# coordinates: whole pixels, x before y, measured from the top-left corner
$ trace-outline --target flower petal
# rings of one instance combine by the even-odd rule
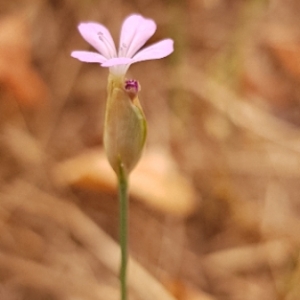
[[[103,63],[108,60],[105,57],[98,53],[86,51],[73,51],[71,54],[72,57],[77,59],[83,62],[94,63]]]
[[[174,50],[173,44],[174,44],[173,40],[171,39],[166,39],[145,48],[137,53],[133,58],[133,62],[136,62],[148,60],[157,59],[163,58],[171,54]]]
[[[110,33],[108,29],[104,26],[98,23],[93,22],[89,22],[87,23],[81,23],[78,27],[78,29],[80,33],[84,39],[104,56],[104,57],[109,58],[116,57],[117,55],[115,45]]]
[[[108,60],[101,64],[101,66],[105,67],[109,67],[121,65],[125,65],[133,63],[133,59],[129,58],[121,57],[117,57],[119,58],[113,58]]]
[[[132,57],[146,42],[154,33],[156,30],[156,24],[153,20],[144,18],[140,15],[132,15],[125,19],[123,23],[121,32],[118,56],[125,57]]]
[[[133,61],[133,60],[134,59],[121,57],[122,58],[117,57],[119,58],[114,58],[110,59],[100,65],[103,67],[109,67],[110,73],[111,73],[117,76],[121,76],[125,75],[129,67]]]

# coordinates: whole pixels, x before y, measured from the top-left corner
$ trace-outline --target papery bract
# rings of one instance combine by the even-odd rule
[[[106,107],[104,134],[104,146],[110,165],[119,177],[120,165],[127,176],[130,173],[140,159],[146,139],[147,130],[147,126],[144,114],[139,102],[138,96],[138,92],[140,88],[139,83],[135,80],[116,80],[115,76],[110,76],[108,84],[108,97]]]

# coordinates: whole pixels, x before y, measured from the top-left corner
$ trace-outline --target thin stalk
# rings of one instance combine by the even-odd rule
[[[119,195],[120,215],[120,238],[121,256],[120,275],[119,273],[120,278],[120,282],[121,300],[127,300],[127,258],[128,236],[128,184],[127,175],[121,163],[120,165],[120,170],[118,178]]]

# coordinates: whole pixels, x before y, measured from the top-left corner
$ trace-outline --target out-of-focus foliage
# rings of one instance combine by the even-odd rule
[[[106,93],[107,70],[92,64],[82,64],[70,57],[71,50],[89,48],[77,31],[78,22],[91,20],[101,22],[109,28],[117,41],[121,22],[129,13],[140,13],[155,20],[159,27],[149,44],[169,36],[175,40],[175,53],[167,59],[136,64],[131,67],[129,76],[139,80],[142,86],[141,99],[149,125],[149,136],[145,153],[138,168],[131,176],[130,231],[130,252],[133,259],[130,265],[130,299],[230,300],[283,299],[296,300],[300,298],[299,282],[300,210],[299,200],[300,156],[300,2],[296,0],[242,1],[238,0],[140,1],[0,0],[0,185],[0,299],[17,300],[118,299],[118,207],[113,176],[103,156],[102,139]]]

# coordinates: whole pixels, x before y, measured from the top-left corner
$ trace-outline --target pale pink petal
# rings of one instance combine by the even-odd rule
[[[110,73],[115,75],[118,76],[124,76],[126,73],[130,65],[119,65],[115,66],[109,67],[109,71]]]
[[[133,59],[129,58],[121,57],[117,57],[119,58],[113,58],[108,60],[101,64],[101,66],[105,67],[109,67],[121,65],[125,65],[133,63]]]
[[[87,23],[81,23],[78,27],[78,29],[80,33],[84,39],[104,56],[104,57],[109,58],[116,57],[117,55],[115,45],[110,33],[108,29],[104,26],[98,23],[93,22],[89,22]]]
[[[127,17],[123,23],[121,32],[118,56],[128,57],[132,57],[146,42],[154,33],[156,30],[156,24],[153,20],[144,18],[140,15],[132,15]]]
[[[133,58],[133,62],[136,62],[148,60],[157,59],[163,58],[171,54],[174,50],[173,44],[174,44],[173,40],[171,39],[166,39],[145,48],[137,53]]]
[[[83,62],[94,63],[104,63],[107,59],[103,56],[98,53],[86,51],[73,51],[71,54],[72,57],[77,59]]]

